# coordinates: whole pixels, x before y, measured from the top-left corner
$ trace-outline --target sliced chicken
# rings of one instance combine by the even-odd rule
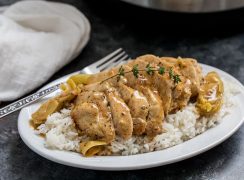
[[[160,60],[161,60],[163,64],[167,63],[172,65],[178,68],[180,72],[185,78],[190,80],[191,84],[190,86],[191,90],[192,96],[196,96],[198,94],[200,86],[200,82],[202,81],[202,72],[201,68],[195,59],[187,58],[178,58],[178,59],[170,57],[161,57]]]
[[[174,112],[186,106],[189,101],[190,97],[195,96],[198,92],[201,79],[201,70],[198,64],[195,64],[196,61],[192,59],[183,60],[181,59],[170,58],[166,60],[163,58],[159,58],[152,55],[147,55],[139,57],[137,61],[133,61],[134,64],[137,63],[145,67],[149,62],[152,67],[157,67],[162,66],[166,69],[167,73],[164,74],[164,81],[162,80],[162,76],[156,72],[152,78],[154,78],[154,84],[160,84],[161,81],[161,86],[158,86],[158,90],[163,103],[166,103],[164,110],[166,115],[170,112]],[[173,83],[172,79],[169,74],[170,69],[176,74],[180,76],[181,81],[177,84],[171,84]],[[163,85],[165,87],[163,91],[162,89]],[[142,65],[142,61],[144,61],[144,65]],[[186,65],[187,69],[183,69]],[[187,72],[191,70],[193,72]],[[194,94],[191,94],[193,90]],[[193,69],[189,68],[192,67]]]
[[[168,114],[170,107],[172,99],[172,92],[174,85],[173,81],[170,78],[168,73],[164,73],[163,75],[158,74],[158,72],[154,72],[153,75],[146,74],[148,73],[144,71],[141,71],[140,74],[139,81],[145,81],[144,83],[149,85],[150,86],[152,90],[156,90],[161,98],[164,111],[165,114]],[[160,61],[160,59],[152,55],[145,55],[147,56],[142,56],[137,58],[135,61],[130,61],[132,62],[128,63],[128,66],[133,66],[138,64],[138,69],[145,69],[149,62],[153,68],[157,68]]]
[[[119,93],[115,87],[111,86],[111,83],[106,82],[102,83],[103,84],[97,83],[90,84],[88,85],[83,87],[82,91],[95,92],[101,92],[105,94],[108,101],[111,112],[112,118],[112,120],[116,133],[120,136],[125,139],[129,139],[132,135],[133,129],[133,122],[130,110],[126,103],[125,102],[121,97]]]
[[[144,133],[146,128],[146,120],[148,113],[149,105],[146,98],[143,94],[138,91],[131,88],[122,83],[119,83],[117,88],[119,92],[121,95],[122,99],[124,99],[128,106],[129,107],[133,122],[133,134],[138,135],[140,135]]]
[[[86,134],[94,138],[98,138],[107,142],[111,142],[115,137],[115,133],[114,126],[112,122],[111,111],[106,97],[104,93],[100,92],[86,91],[85,92],[81,92],[75,101],[75,106],[72,111],[71,114],[72,117],[80,129]]]
[[[200,84],[202,80],[202,74],[201,69],[196,60],[187,58],[183,59],[178,57],[178,59],[165,57],[160,58],[152,55],[145,55],[138,58],[123,65],[124,75],[119,78],[115,76],[119,73],[119,66],[91,76],[88,80],[88,85],[81,88],[81,92],[76,101],[74,109],[72,111],[72,115],[82,131],[88,131],[93,136],[111,141],[114,137],[114,132],[124,139],[129,139],[133,134],[138,135],[145,134],[152,137],[163,132],[162,126],[164,118],[168,113],[172,113],[186,106],[191,97],[195,97],[198,93]],[[149,63],[154,70],[160,67],[164,67],[165,73],[160,73],[156,70],[152,74],[148,74],[145,69]],[[108,123],[110,128],[104,129],[96,125],[98,120],[104,124]],[[138,65],[139,74],[136,78],[131,71],[135,65]],[[179,76],[181,81],[175,82],[174,75]],[[92,126],[88,127],[86,122],[92,121]],[[92,96],[92,94],[99,94],[100,99]],[[92,116],[95,120],[94,122],[91,120]],[[102,102],[106,99],[107,104]]]
[[[146,96],[147,99],[149,104],[150,104],[148,112],[147,120],[146,133],[148,136],[153,137],[157,135],[158,134],[162,133],[162,126],[164,118],[164,112],[161,99],[156,90],[154,93],[150,88],[141,86],[137,89],[140,89],[142,93]]]
[[[146,127],[145,131],[147,135],[152,137],[162,132],[162,125],[164,117],[164,112],[162,100],[158,94],[158,92],[155,88],[151,86],[151,84],[146,77],[135,78],[133,74],[130,73],[125,75],[125,78],[130,80],[126,81],[126,85],[131,87],[133,88],[142,94],[146,99],[149,105],[148,110],[148,114],[146,120]],[[126,71],[130,71],[132,68],[129,66],[125,65],[123,66],[125,70]]]
[[[124,139],[128,139],[132,136],[133,128],[133,121],[131,115],[130,110],[124,101],[120,98],[115,89],[114,88],[111,92],[110,90],[106,92],[107,97],[110,104],[112,115],[113,123],[117,134],[123,138]]]

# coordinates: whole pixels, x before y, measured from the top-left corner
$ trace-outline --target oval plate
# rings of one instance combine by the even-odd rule
[[[183,160],[192,157],[208,150],[219,144],[228,138],[240,128],[244,120],[244,112],[241,110],[244,105],[244,87],[240,82],[230,75],[216,68],[206,65],[201,64],[204,73],[211,71],[219,72],[220,76],[233,83],[239,87],[240,93],[234,97],[236,104],[229,115],[225,116],[221,123],[215,127],[208,130],[204,133],[194,138],[183,143],[164,150],[157,151],[148,153],[128,156],[103,156],[87,158],[82,157],[80,154],[72,152],[56,150],[51,150],[44,147],[44,138],[34,134],[34,130],[30,126],[29,121],[33,112],[39,107],[42,102],[40,101],[22,109],[19,115],[18,122],[18,128],[20,136],[27,146],[38,154],[46,158],[55,162],[70,166],[82,168],[102,170],[128,170],[149,168],[168,164]],[[57,83],[64,82],[69,75],[68,75],[56,80],[44,87],[46,88]],[[57,93],[53,93],[44,98],[43,101],[55,95]]]

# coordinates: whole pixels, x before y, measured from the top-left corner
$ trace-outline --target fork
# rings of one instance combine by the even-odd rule
[[[120,48],[109,54],[103,58],[79,71],[78,73],[83,74],[90,74],[97,73],[101,71],[105,70],[123,63],[123,61],[127,60],[130,58],[129,57],[125,51],[121,48]],[[55,91],[59,89],[60,83],[43,90],[42,90],[23,98],[0,109],[0,118],[1,118],[22,108],[38,100]]]

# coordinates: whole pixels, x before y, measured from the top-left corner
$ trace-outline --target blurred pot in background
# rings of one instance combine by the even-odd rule
[[[121,0],[123,1],[140,6],[141,6],[154,9],[170,11],[181,12],[189,12],[193,13],[193,12],[197,13],[210,12],[222,11],[234,9],[244,7],[244,0]]]

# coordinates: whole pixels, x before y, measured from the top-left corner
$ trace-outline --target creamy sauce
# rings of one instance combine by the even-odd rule
[[[34,124],[33,120],[31,119],[29,122],[30,127],[34,129],[37,129],[38,126]]]
[[[128,82],[126,78],[122,76],[121,78],[120,76],[120,81],[126,84]]]
[[[187,85],[191,85],[192,84],[191,80],[187,79],[186,82]]]
[[[46,138],[46,135],[44,134],[39,134],[40,137],[45,138]]]
[[[142,99],[147,101],[147,99],[143,96],[141,96],[137,90],[135,92],[134,90],[133,96],[137,99]]]
[[[99,110],[96,104],[92,103],[91,102],[91,106],[96,109]]]
[[[150,97],[151,101],[155,103],[156,101],[157,103],[157,98],[156,97],[151,90],[150,92],[149,90],[149,94],[148,94]]]
[[[102,119],[102,114],[101,116],[102,112],[100,111],[99,110],[99,109],[97,105],[93,103],[91,103],[91,106],[96,109],[97,109],[99,113],[98,114],[96,117],[96,118],[95,122],[99,122],[100,120],[101,117]]]
[[[204,97],[209,101],[212,101],[217,100],[217,92],[216,87],[215,85],[212,89],[208,90],[208,94]]]
[[[114,97],[112,97],[115,102],[121,104],[123,108],[125,108],[126,111],[130,111],[126,104],[125,103],[121,101],[117,98],[113,96]]]
[[[30,120],[29,123],[30,127],[36,130],[38,126],[34,124],[33,120]],[[45,138],[47,136],[44,134],[38,134],[40,137]]]
[[[139,76],[138,79],[139,83],[142,84],[146,84],[148,81],[148,79],[143,76]]]

